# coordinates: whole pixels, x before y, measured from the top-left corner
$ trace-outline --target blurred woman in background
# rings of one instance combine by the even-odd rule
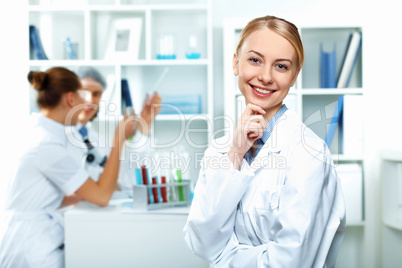
[[[74,195],[79,198],[100,206],[106,206],[115,190],[119,168],[119,157],[125,140],[134,134],[136,127],[134,116],[126,118],[120,122],[115,132],[112,149],[102,174],[97,182],[91,179],[87,172],[71,157],[66,148],[67,142],[65,131],[65,125],[75,125],[78,121],[78,115],[91,93],[83,89],[80,80],[74,72],[61,67],[55,67],[44,72],[38,71],[30,71],[27,79],[38,93],[37,102],[41,113],[31,115],[27,131],[29,138],[24,139],[23,150],[11,179],[6,196],[5,212],[1,214],[0,225],[0,267],[4,268],[53,267],[64,267],[64,230],[62,214],[58,210],[62,204],[64,195]]]

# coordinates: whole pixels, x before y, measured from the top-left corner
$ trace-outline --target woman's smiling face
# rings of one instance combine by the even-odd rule
[[[233,60],[233,70],[235,75],[238,76],[238,86],[241,92],[245,96],[246,104],[251,103],[259,106],[271,114],[280,109],[283,100],[289,92],[289,88],[294,85],[299,71],[296,66],[297,56],[295,49],[288,40],[268,28],[265,28],[254,32],[247,37],[241,49],[239,54],[235,54]]]

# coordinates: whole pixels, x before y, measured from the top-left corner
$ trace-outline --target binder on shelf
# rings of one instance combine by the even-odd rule
[[[337,88],[344,88],[348,87],[349,82],[360,51],[361,45],[361,33],[358,31],[353,31],[350,35],[348,40],[338,79]],[[342,138],[342,129],[343,131],[342,122],[342,117],[344,97],[343,95],[338,97],[338,103],[330,123],[328,131],[325,140],[328,146],[330,146],[334,137],[337,126],[339,126],[340,131],[340,135]]]
[[[335,135],[336,129],[339,125],[339,136],[342,137],[342,126],[341,122],[342,118],[343,106],[344,97],[342,95],[338,97],[338,99],[337,104],[329,126],[325,140],[325,141],[329,148],[331,144]]]
[[[121,82],[121,86],[122,102],[123,114],[125,110],[126,109],[131,108],[133,107],[131,95],[127,79],[122,79]]]
[[[348,85],[350,81],[351,76],[359,54],[361,45],[361,33],[358,31],[353,31],[350,35],[348,41],[347,46],[342,63],[337,85],[338,88],[346,88]]]
[[[321,42],[320,48],[321,68],[320,67],[321,83],[321,88],[334,88],[337,86],[336,77],[336,55],[335,44],[331,51],[328,51],[324,50],[324,46]]]
[[[39,32],[37,28],[33,25],[31,25],[29,26],[30,44],[31,48],[36,59],[41,60],[46,60],[48,59],[43,48],[39,34]]]

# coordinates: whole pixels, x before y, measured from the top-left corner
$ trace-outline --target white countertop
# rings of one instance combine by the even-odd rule
[[[189,212],[190,208],[189,206],[173,207],[169,207],[157,209],[149,210],[135,210],[131,208],[131,206],[133,199],[129,197],[127,193],[121,192],[115,192],[112,198],[109,203],[109,205],[105,207],[101,207],[85,201],[83,201],[75,205],[67,207],[62,209],[66,218],[68,218],[74,215],[78,215],[89,214],[94,215],[99,214],[109,214],[107,215],[116,214],[147,214],[151,215],[158,214],[179,215],[183,215],[187,216]]]

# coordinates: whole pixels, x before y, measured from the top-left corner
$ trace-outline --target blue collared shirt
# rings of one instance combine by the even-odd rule
[[[279,120],[282,116],[288,109],[284,103],[282,106],[266,125],[266,128],[263,132],[263,134],[261,138],[257,140],[257,144],[258,144],[254,159],[251,152],[251,147],[250,149],[244,156],[244,158],[248,163],[250,165],[258,154],[261,149],[263,146],[267,141],[271,135],[275,126]]]

